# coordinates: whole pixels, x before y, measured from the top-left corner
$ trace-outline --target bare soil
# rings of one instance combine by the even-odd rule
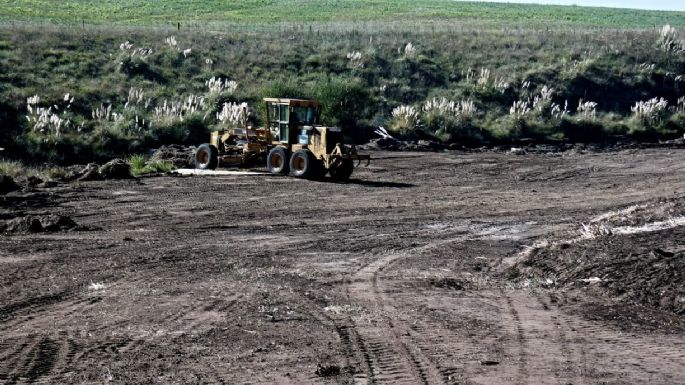
[[[507,153],[406,153],[372,152],[372,166],[358,169],[348,184],[261,175],[197,176],[79,182],[0,196],[0,222],[53,215],[70,218],[77,225],[48,232],[5,232],[0,241],[0,383],[228,383],[246,383],[569,384],[685,383],[685,330],[683,286],[684,229],[678,220],[685,202],[685,149],[646,149],[599,153],[515,154]],[[635,233],[625,232],[626,226],[647,227]]]

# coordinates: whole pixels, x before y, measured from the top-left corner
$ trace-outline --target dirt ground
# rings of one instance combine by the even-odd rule
[[[413,153],[372,152],[372,166],[358,169],[348,184],[261,175],[167,177],[73,183],[0,197],[0,221],[51,214],[70,217],[79,227],[49,232],[6,232],[0,239],[0,383],[236,383],[541,384],[685,384],[685,332],[683,276],[685,177],[685,149],[644,149],[602,153],[516,154],[491,152]]]

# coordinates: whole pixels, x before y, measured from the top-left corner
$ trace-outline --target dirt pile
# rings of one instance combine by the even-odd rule
[[[186,168],[193,167],[193,157],[195,149],[193,146],[171,145],[163,146],[156,150],[149,161],[156,161],[173,163],[176,168]]]
[[[364,150],[375,150],[398,151],[441,151],[447,149],[461,149],[462,147],[456,144],[449,146],[439,142],[427,140],[409,141],[403,141],[392,138],[377,138],[379,139],[374,139],[365,144],[359,146],[359,149]]]
[[[64,231],[76,229],[78,226],[71,218],[61,215],[48,214],[44,215],[28,215],[11,219],[4,224],[0,224],[0,231],[2,232],[14,234],[21,233],[29,233],[52,232]]]
[[[84,168],[80,171],[74,172],[69,179],[75,179],[79,181],[99,180],[103,178],[101,176],[99,173],[99,166],[95,163],[90,163]]]
[[[613,303],[636,304],[685,316],[685,250],[678,241],[685,236],[685,219],[681,215],[684,203],[683,198],[642,205],[635,205],[598,215],[585,224],[581,224],[577,232],[557,240],[546,240],[540,245],[531,249],[527,256],[508,271],[511,275],[528,284],[541,282],[561,288],[582,290],[608,297]]]
[[[65,179],[68,180],[89,181],[93,180],[114,179],[128,179],[133,177],[131,173],[130,166],[127,162],[121,159],[114,159],[101,166],[96,163],[91,163],[82,168],[76,170],[72,170]]]
[[[130,166],[127,162],[121,159],[114,159],[99,167],[98,171],[101,177],[105,179],[127,179],[132,178]]]

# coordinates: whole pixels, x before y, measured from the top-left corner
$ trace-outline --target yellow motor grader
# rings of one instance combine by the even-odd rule
[[[266,128],[253,128],[248,125],[246,106],[244,106],[242,127],[211,132],[210,142],[200,145],[196,150],[194,156],[195,167],[199,169],[213,169],[222,165],[246,165],[266,162],[267,169],[271,174],[291,175],[295,177],[315,179],[322,178],[327,172],[334,180],[347,180],[352,175],[355,160],[358,164],[363,160],[370,161],[370,155],[358,155],[354,146],[344,145],[342,130],[337,127],[327,127],[319,124],[320,107],[318,101],[301,99],[263,98],[266,108]]]

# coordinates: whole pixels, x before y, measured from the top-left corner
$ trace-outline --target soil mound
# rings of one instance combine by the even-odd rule
[[[685,316],[685,250],[678,241],[685,236],[685,218],[673,215],[682,209],[682,200],[633,206],[600,215],[580,227],[578,233],[560,240],[544,240],[542,246],[532,248],[527,255],[509,270],[510,275],[526,283],[546,282],[560,288],[579,289],[609,297],[614,303],[636,304]]]
[[[101,177],[105,179],[127,179],[132,178],[130,166],[127,162],[121,159],[114,159],[99,167],[98,171]]]
[[[173,163],[176,168],[193,168],[193,157],[195,149],[193,146],[173,145],[169,145],[167,146],[163,146],[155,151],[150,160],[152,161],[156,161]]]
[[[6,222],[4,225],[0,226],[0,229],[6,233],[29,233],[52,232],[65,231],[74,229],[78,227],[76,223],[70,218],[65,216],[50,214],[45,215],[30,215],[14,218]]]
[[[130,166],[126,161],[117,158],[110,161],[101,166],[96,163],[91,163],[79,170],[75,170],[71,171],[66,179],[70,180],[87,181],[109,179],[126,179],[133,178],[131,173]]]
[[[364,150],[375,150],[398,151],[441,151],[450,148],[449,146],[438,142],[429,140],[407,141],[402,141],[391,138],[377,138],[379,139],[374,139],[363,145],[359,146],[359,149]]]
[[[99,166],[95,163],[90,163],[84,168],[79,172],[75,173],[74,178],[79,181],[101,180],[102,177],[99,171]]]

